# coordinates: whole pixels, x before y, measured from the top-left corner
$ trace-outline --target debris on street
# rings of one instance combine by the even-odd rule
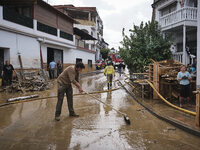
[[[39,95],[37,94],[33,95],[25,96],[20,97],[10,98],[6,101],[10,102],[22,100],[33,98],[39,97]]]
[[[17,78],[18,79],[13,80],[12,85],[6,87],[1,91],[12,92],[16,92],[20,91],[24,93],[24,92],[33,91],[41,91],[50,89],[51,85],[48,79],[48,77],[46,73],[44,71],[40,70],[41,71],[29,72],[24,72],[24,80],[18,73]]]

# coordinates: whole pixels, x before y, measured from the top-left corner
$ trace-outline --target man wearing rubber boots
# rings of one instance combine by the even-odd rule
[[[112,84],[113,74],[115,77],[115,71],[113,65],[112,67],[112,63],[109,63],[108,66],[107,65],[104,71],[104,75],[107,76],[107,81],[108,89],[111,89],[112,88]]]
[[[66,94],[67,99],[69,114],[69,116],[76,117],[80,117],[74,112],[73,105],[73,94],[72,83],[78,88],[80,93],[84,92],[80,84],[79,83],[79,74],[85,67],[83,63],[79,62],[74,66],[70,66],[65,69],[59,76],[57,80],[58,88],[58,100],[57,102],[55,116],[55,120],[59,121],[60,120],[60,116],[62,108],[62,105],[65,92]]]

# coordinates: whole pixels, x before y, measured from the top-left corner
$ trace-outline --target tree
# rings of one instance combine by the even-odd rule
[[[151,61],[151,59],[158,61],[169,59],[171,58],[171,53],[170,49],[171,43],[167,38],[164,38],[162,33],[157,22],[153,21],[152,22],[148,22],[144,24],[145,23],[141,22],[140,26],[138,26],[134,25],[133,29],[130,29],[130,36],[125,35],[124,30],[124,28],[122,34],[123,36],[122,47],[119,47],[120,51],[120,55],[127,65],[130,71],[133,72],[144,72],[145,68],[144,67],[148,65]]]
[[[104,60],[108,58],[108,55],[110,51],[110,49],[103,48],[102,50],[101,48],[101,53],[102,57]]]

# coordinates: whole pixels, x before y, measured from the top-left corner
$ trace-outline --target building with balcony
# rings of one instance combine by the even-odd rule
[[[76,7],[72,5],[58,5],[53,7],[65,14],[66,14],[76,20],[76,22],[73,26],[89,34],[95,38],[96,39],[98,40],[94,41],[88,40],[85,42],[86,47],[91,50],[95,50],[96,52],[96,54],[95,59],[97,60],[101,59],[101,56],[100,51],[103,47],[102,41],[103,39],[103,23],[97,11],[96,7]]]
[[[85,45],[80,45],[82,44],[76,42],[76,37],[80,38],[80,40],[84,42],[85,39],[90,40],[97,40],[85,32],[84,34],[74,31],[73,25],[75,21],[74,19],[65,14],[64,14],[45,2],[41,0],[2,0],[0,3],[0,73],[5,60],[9,60],[13,64],[14,68],[19,69],[20,67],[18,56],[21,55],[23,67],[26,70],[37,70],[43,67],[46,69],[48,68],[48,64],[54,59],[55,62],[62,61],[64,68],[71,64],[75,64],[76,62],[81,61],[86,65],[86,70],[95,70],[95,56],[96,52],[85,49]]]
[[[153,14],[152,19],[154,19],[159,22],[159,24],[164,35],[170,36],[173,42],[171,49],[173,55],[173,59],[175,59],[181,62],[186,65],[192,63],[196,55],[197,47],[197,0],[154,0],[154,3],[152,4],[153,10]]]

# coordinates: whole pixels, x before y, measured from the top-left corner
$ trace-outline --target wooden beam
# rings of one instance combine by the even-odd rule
[[[20,62],[20,67],[21,79],[24,79],[24,71],[22,61],[21,56],[22,55],[18,54],[19,64]]]
[[[159,63],[155,62],[153,65],[153,84],[157,91],[159,92]],[[153,92],[153,99],[159,99],[159,98],[158,94],[154,91]]]

